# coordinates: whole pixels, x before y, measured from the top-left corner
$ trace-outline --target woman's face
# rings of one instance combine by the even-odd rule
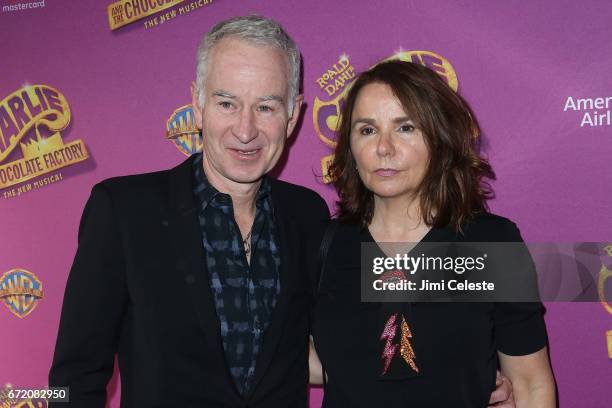
[[[429,154],[423,135],[405,111],[388,85],[380,83],[372,83],[363,87],[357,97],[352,114],[350,145],[353,156],[356,160],[358,172],[363,183],[374,194],[375,198],[392,199],[410,199],[414,197],[427,169]]]

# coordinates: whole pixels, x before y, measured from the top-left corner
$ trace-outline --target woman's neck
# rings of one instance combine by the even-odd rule
[[[420,210],[419,200],[416,197],[409,200],[396,198],[388,199],[379,199],[375,198],[375,208],[372,220],[369,226],[369,230],[376,242],[417,242],[421,240],[431,228],[425,223]]]

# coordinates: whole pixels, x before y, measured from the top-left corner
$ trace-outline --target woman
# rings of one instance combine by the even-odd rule
[[[398,61],[380,63],[357,78],[347,96],[342,112],[338,143],[330,173],[339,196],[337,228],[332,239],[321,278],[313,327],[314,345],[327,375],[323,407],[485,407],[495,383],[495,373],[499,363],[502,373],[512,381],[517,407],[555,407],[555,387],[547,353],[543,308],[540,303],[361,303],[360,298],[360,250],[362,242],[522,242],[518,228],[510,221],[487,212],[487,200],[493,195],[485,179],[494,179],[494,174],[488,162],[477,154],[479,127],[468,105],[434,72],[420,65]]]

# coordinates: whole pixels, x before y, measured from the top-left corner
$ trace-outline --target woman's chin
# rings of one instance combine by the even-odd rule
[[[382,188],[379,188],[371,190],[375,198],[382,200],[408,200],[415,196],[415,191],[411,189],[409,190],[404,189]]]

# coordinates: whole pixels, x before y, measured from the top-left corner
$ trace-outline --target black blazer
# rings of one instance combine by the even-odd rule
[[[67,284],[55,352],[49,376],[49,386],[70,386],[70,403],[54,405],[58,407],[105,407],[106,385],[111,377],[116,352],[121,376],[121,407],[249,407],[282,408],[307,406],[309,312],[312,306],[316,255],[320,242],[320,228],[315,228],[329,217],[328,208],[321,197],[309,189],[272,179],[272,194],[281,250],[280,282],[281,290],[271,325],[266,333],[257,361],[254,385],[248,395],[242,396],[237,392],[225,360],[217,316],[203,254],[201,235],[192,189],[192,157],[173,169],[149,174],[115,178],[104,181],[94,187],[81,219],[78,248]]]

